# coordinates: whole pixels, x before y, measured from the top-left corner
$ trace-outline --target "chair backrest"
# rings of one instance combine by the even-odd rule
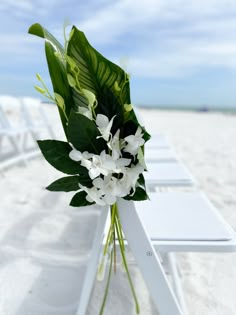
[[[45,104],[42,103],[40,99],[31,97],[24,97],[22,98],[21,99],[22,107],[22,111],[23,117],[25,121],[25,125],[29,128],[34,135],[37,134],[37,139],[41,138],[46,131],[47,137],[49,132],[50,136],[50,137],[55,138],[55,136],[52,128],[50,123],[44,110]]]
[[[34,126],[39,123],[39,120],[42,124],[42,117],[40,109],[41,107],[41,100],[36,98],[28,97],[23,97],[22,99],[21,97],[22,109],[23,117],[24,117],[26,125],[31,127]]]
[[[4,96],[0,96],[0,123],[2,127],[2,128],[9,129],[15,129],[23,126],[24,125],[24,121],[22,117],[22,108],[20,100],[18,98],[11,96],[7,96],[2,95]]]
[[[21,98],[23,113],[24,118],[27,125],[27,126],[34,127],[41,127],[42,129],[49,126],[49,122],[48,121],[45,113],[43,107],[44,106],[40,99],[36,98],[28,97],[23,97],[25,98]]]

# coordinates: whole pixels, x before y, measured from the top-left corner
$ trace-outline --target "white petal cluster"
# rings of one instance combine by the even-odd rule
[[[107,152],[104,150],[98,155],[87,152],[81,152],[73,148],[69,155],[72,160],[77,161],[88,170],[89,177],[91,178],[93,186],[90,188],[84,186],[80,184],[79,187],[81,191],[85,191],[87,194],[86,199],[90,202],[94,202],[99,205],[113,205],[116,201],[118,197],[124,197],[130,194],[132,189],[134,192],[137,185],[137,181],[140,175],[145,169],[145,165],[142,163],[133,164],[131,159],[122,157],[122,150],[136,156],[140,148],[145,142],[143,138],[142,129],[138,127],[135,135],[130,135],[124,139],[120,139],[120,129],[112,137],[111,130],[115,116],[110,120],[104,115],[98,114],[96,118],[96,125],[101,134],[101,136],[107,143]]]
[[[135,135],[130,135],[126,137],[125,138],[125,142],[126,140],[127,144],[124,150],[125,152],[129,152],[130,154],[135,155],[138,153],[140,146],[142,146],[145,142],[145,141],[142,136],[143,136],[142,131],[142,130],[139,126],[136,131]]]

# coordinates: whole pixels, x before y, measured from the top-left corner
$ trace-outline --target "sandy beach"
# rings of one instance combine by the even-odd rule
[[[71,197],[70,193],[53,193],[46,191],[45,187],[55,179],[63,176],[39,157],[29,162],[28,166],[16,165],[0,173],[0,280],[0,315],[75,315],[86,266],[89,258],[94,232],[99,214],[97,207],[90,208],[73,208],[68,206]],[[236,162],[236,115],[213,112],[196,112],[153,110],[141,109],[140,113],[147,129],[151,133],[163,132],[173,145],[179,156],[197,180],[195,189],[202,190],[234,229],[236,229]],[[236,254],[190,253],[177,255],[183,274],[182,279],[189,315],[236,315]],[[126,276],[119,266],[117,274],[113,276],[106,309],[103,315],[135,315],[135,310]],[[138,268],[131,254],[129,254],[131,272],[140,302],[142,315],[158,315]],[[96,282],[86,315],[97,315],[101,304],[105,282]],[[47,115],[49,116],[58,139],[62,139],[62,132],[56,110],[53,106],[47,108]]]

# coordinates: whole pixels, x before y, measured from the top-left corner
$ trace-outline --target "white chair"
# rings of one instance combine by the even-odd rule
[[[145,149],[145,161],[148,162],[176,162],[178,159],[176,152],[173,149],[169,148],[149,148]]]
[[[24,120],[25,124],[31,133],[31,134],[35,141],[36,141],[42,138],[42,137],[45,133],[45,130],[50,136],[50,138],[55,139],[55,135],[51,126],[51,125],[48,120],[43,108],[44,106],[40,99],[29,97],[23,97],[25,98],[21,98],[22,108],[22,113]]]
[[[184,251],[187,252],[236,252],[236,237],[235,233],[232,229],[224,220],[212,205],[202,193],[194,192],[189,193],[179,192],[168,192],[157,194],[152,192],[150,200],[139,202],[132,202],[119,199],[118,206],[121,222],[126,239],[139,267],[154,302],[160,314],[161,315],[187,315],[187,310],[185,303],[174,255],[174,252]],[[77,315],[85,315],[96,273],[100,253],[104,236],[105,227],[109,209],[105,207],[101,209],[101,213],[97,227],[90,259],[88,265],[80,298]],[[170,276],[172,277],[173,287],[170,284],[157,253],[160,253]]]
[[[0,96],[0,131],[1,151],[1,167],[20,161],[21,161],[25,164],[28,163],[24,152],[24,148],[23,148],[26,135],[28,131],[26,127],[20,122],[21,105],[18,99],[8,96]],[[2,161],[4,157],[5,152],[5,148],[3,148],[3,143],[4,139],[7,139],[13,150],[13,155],[11,158],[7,158],[7,161]],[[11,112],[14,123],[8,118],[7,111]],[[15,113],[15,115],[12,114]]]
[[[145,180],[148,188],[151,190],[155,189],[158,186],[192,186],[195,181],[193,177],[185,166],[180,162],[164,162],[160,163],[154,162],[147,162],[147,169],[148,171],[144,173]]]
[[[0,142],[1,140],[0,170],[1,170],[15,164],[15,163],[22,162],[26,165],[28,160],[40,154],[40,152],[35,141],[35,138],[32,133],[31,126],[26,122],[22,104],[20,99],[15,97],[9,96],[0,96]],[[28,148],[28,142],[30,136],[33,147]],[[9,146],[10,143],[13,150],[9,152],[6,152]],[[8,140],[8,145],[3,143],[4,139]]]
[[[147,149],[152,148],[161,149],[166,148],[170,148],[171,146],[170,142],[167,139],[164,135],[160,134],[152,134],[151,139],[147,142],[145,146]]]

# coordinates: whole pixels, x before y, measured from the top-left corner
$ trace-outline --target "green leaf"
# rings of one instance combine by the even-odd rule
[[[45,158],[53,167],[62,172],[70,175],[81,174],[85,177],[87,173],[87,169],[83,167],[77,162],[74,161],[70,159],[69,154],[72,149],[68,143],[66,142],[54,140],[39,140],[38,143],[40,149]]]
[[[42,78],[39,73],[36,73],[36,77],[38,81],[42,82]]]
[[[128,78],[127,74],[118,66],[107,59],[91,46],[84,34],[73,25],[72,33],[69,40],[67,54],[77,62],[80,71],[79,74],[79,80],[81,87],[92,92],[97,96],[102,94],[101,91],[106,88],[114,93],[117,97],[119,101],[119,105],[123,110],[123,105],[131,103],[130,100],[130,92]],[[73,96],[76,107],[80,106],[84,106],[84,104],[81,105],[81,96],[74,90]],[[100,107],[99,109],[100,104],[98,104],[98,112],[103,113]]]
[[[39,93],[44,94],[46,93],[46,90],[38,86],[34,86],[34,87]]]
[[[138,183],[141,187],[145,189],[145,179],[143,174],[140,174],[138,179]]]
[[[123,198],[126,200],[140,201],[149,199],[149,195],[148,197],[146,190],[142,189],[144,188],[138,187],[137,187],[134,194],[131,196],[127,196]]]
[[[86,200],[87,193],[85,191],[81,191],[77,193],[73,196],[73,197],[70,203],[70,206],[76,207],[85,206],[91,205],[95,203],[91,203]]]
[[[110,90],[105,87],[105,88],[102,89],[98,95],[98,98],[97,98],[99,106],[96,110],[97,113],[103,112],[101,113],[107,116],[110,121],[114,115],[115,117],[112,127],[111,132],[114,135],[116,131],[122,127],[124,118],[123,111],[123,107],[119,105],[118,100],[114,94]]]
[[[56,93],[54,93],[54,94],[56,101],[57,104],[60,109],[64,112],[65,112],[65,104],[64,100],[60,94]]]
[[[79,176],[66,176],[68,177],[63,177],[55,181],[45,188],[50,191],[66,191],[64,192],[77,191],[79,188]]]
[[[29,33],[40,37],[45,38],[45,50],[48,66],[49,71],[53,87],[54,93],[59,93],[64,100],[65,104],[65,112],[68,117],[73,106],[73,100],[71,96],[69,84],[68,85],[66,66],[64,59],[64,50],[60,43],[56,40],[54,36],[51,34],[43,27],[37,23],[32,25],[29,29]],[[62,109],[58,107],[59,112],[64,130],[66,134],[66,124],[67,120],[65,115]]]
[[[121,127],[120,137],[124,139],[126,137],[130,135],[134,135],[139,125],[138,123],[132,120],[129,120],[125,122]]]
[[[142,127],[143,133],[143,138],[145,141],[146,142],[150,140],[151,136],[146,130],[145,127]]]
[[[93,153],[98,154],[106,148],[106,143],[103,138],[96,139],[101,135],[94,121],[93,121],[81,114],[72,112],[69,118],[68,129],[68,139],[73,145],[76,149],[82,152],[87,151]]]

